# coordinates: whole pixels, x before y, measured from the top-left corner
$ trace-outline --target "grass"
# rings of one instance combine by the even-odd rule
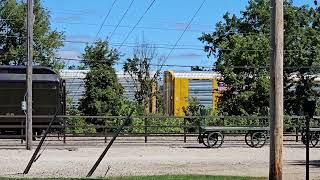
[[[119,177],[112,179],[112,178],[107,180],[262,180],[263,178],[242,177],[222,176],[205,176],[187,175],[177,175],[171,176],[173,175],[169,175],[165,176],[150,176],[124,177]]]
[[[91,179],[94,180],[261,180],[266,178],[245,177],[227,176],[212,176],[184,175],[166,175],[164,176],[140,176],[120,177],[115,177],[101,178]],[[23,179],[19,178],[0,178],[0,180],[48,180],[80,180],[82,179],[70,178],[34,178],[30,179],[24,178]]]

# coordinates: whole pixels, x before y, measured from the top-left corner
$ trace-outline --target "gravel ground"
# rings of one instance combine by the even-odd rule
[[[107,155],[98,168],[94,175],[98,177],[104,176],[109,166],[110,168],[106,176],[156,175],[171,174],[195,174],[218,175],[255,176],[268,177],[269,146],[267,145],[259,149],[249,148],[242,143],[226,142],[221,148],[215,149],[210,149],[204,148],[192,140],[187,143],[183,143],[178,141],[169,141],[163,142],[150,138],[151,143],[145,144],[140,141],[127,142],[123,139],[119,139],[115,145],[111,148]],[[66,145],[55,143],[51,143],[38,160],[34,164],[26,177],[84,177],[104,149],[105,144],[96,143],[96,145],[83,143],[82,147],[80,142],[76,142],[77,146],[71,142]],[[24,150],[22,146],[17,143],[20,141],[6,140],[1,140],[0,145],[0,177],[22,177],[18,174],[23,171],[33,152]],[[305,148],[299,143],[290,143],[290,145],[286,145],[284,149],[284,179],[304,179],[305,173],[304,158],[305,160]],[[310,149],[311,164],[310,169],[312,179],[320,179],[320,148]]]

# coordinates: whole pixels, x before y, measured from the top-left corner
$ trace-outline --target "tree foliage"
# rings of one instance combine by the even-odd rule
[[[110,49],[107,41],[97,41],[94,45],[86,45],[85,52],[83,55],[84,63],[90,70],[85,79],[85,91],[84,98],[80,100],[80,104],[79,108],[83,113],[85,115],[95,115],[99,116],[108,115],[119,115],[121,107],[122,101],[123,88],[118,81],[115,71],[113,67],[114,63],[119,60],[119,53],[114,49]],[[93,118],[94,124],[101,123],[101,122]]]
[[[216,24],[214,32],[210,33],[205,33],[199,38],[204,44],[204,49],[208,56],[213,56],[216,58],[215,67],[224,77],[224,82],[229,89],[223,94],[219,101],[219,108],[221,112],[226,112],[231,115],[244,115],[253,114],[268,115],[270,78],[269,77],[270,52],[271,50],[270,43],[270,29],[271,25],[270,0],[250,0],[248,5],[238,16],[227,13],[223,16],[224,20]],[[284,66],[289,68],[284,68],[284,93],[285,103],[284,105],[286,114],[299,114],[302,109],[302,105],[301,101],[316,93],[314,90],[316,85],[312,82],[314,78],[310,78],[312,74],[318,73],[318,70],[309,68],[297,68],[297,66],[310,66],[319,65],[320,61],[320,33],[319,24],[320,20],[319,9],[315,9],[304,6],[298,7],[293,5],[293,1],[287,0],[284,4],[284,19],[285,29],[284,33],[285,37],[284,45],[285,49],[284,56]]]
[[[137,42],[137,48],[134,49],[133,56],[132,58],[128,58],[123,66],[124,72],[130,75],[132,81],[134,86],[135,95],[135,99],[138,104],[143,105],[144,109],[147,109],[151,107],[151,101],[154,96],[158,99],[162,99],[160,92],[157,87],[160,77],[159,69],[153,71],[151,64],[157,57],[156,50],[154,46],[144,41],[141,43]],[[160,57],[159,62],[164,58]],[[160,107],[156,108],[160,110]],[[161,103],[156,103],[159,104]]]
[[[27,33],[26,26],[26,12],[27,8],[26,3],[21,1],[11,0],[1,1],[0,8],[0,65],[26,65],[26,37]],[[39,65],[48,66],[53,68],[57,70],[63,67],[64,63],[58,58],[56,58],[57,49],[63,46],[63,41],[64,37],[63,33],[51,29],[50,23],[49,19],[50,19],[49,11],[43,8],[40,0],[34,0],[34,13],[35,17],[34,26],[34,64]]]
[[[65,119],[65,124],[66,122],[67,127],[65,131],[66,133],[79,134],[92,134],[96,133],[96,129],[90,124],[87,123],[85,118],[79,117],[69,117]],[[66,115],[71,116],[80,116],[82,115],[80,111],[72,106],[72,101],[71,97],[66,99],[67,107]]]

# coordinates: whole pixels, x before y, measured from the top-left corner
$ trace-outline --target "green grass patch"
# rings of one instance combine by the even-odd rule
[[[112,179],[113,178],[107,180],[262,180],[263,178],[242,177],[223,176],[205,176],[187,175],[167,175],[165,176],[139,176],[133,177],[119,177]]]
[[[167,175],[163,176],[140,176],[120,177],[113,177],[99,178],[95,178],[91,180],[258,180],[267,179],[265,178],[259,177],[261,178],[255,177],[246,177],[226,176],[211,176],[183,175]],[[0,178],[0,180],[80,180],[82,179],[72,178],[34,178],[30,179],[26,178]]]

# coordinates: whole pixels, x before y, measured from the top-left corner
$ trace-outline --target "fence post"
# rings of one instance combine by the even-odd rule
[[[66,133],[64,131],[63,143],[66,144]]]
[[[295,130],[296,138],[296,142],[298,142],[299,133],[298,135],[299,132],[298,131],[298,125],[299,121],[298,123],[299,119],[300,118],[296,118],[295,125]]]
[[[23,144],[23,142],[24,136],[23,138],[24,134],[24,130],[23,132],[24,128],[24,122],[22,119],[21,123],[22,127],[21,125],[21,144]]]
[[[147,143],[147,134],[148,136],[147,131],[147,118],[145,118],[144,121],[144,129],[145,133],[144,131],[145,135],[145,143]]]
[[[183,128],[184,134],[184,142],[185,144],[187,140],[186,135],[186,118],[184,118],[184,124]]]
[[[63,144],[66,144],[66,130],[65,132],[66,128],[66,123],[65,119],[63,119],[64,123],[63,124]]]
[[[106,121],[105,119],[104,132],[104,143],[107,143],[107,133],[106,130],[107,132],[106,128],[107,129],[106,125]]]

